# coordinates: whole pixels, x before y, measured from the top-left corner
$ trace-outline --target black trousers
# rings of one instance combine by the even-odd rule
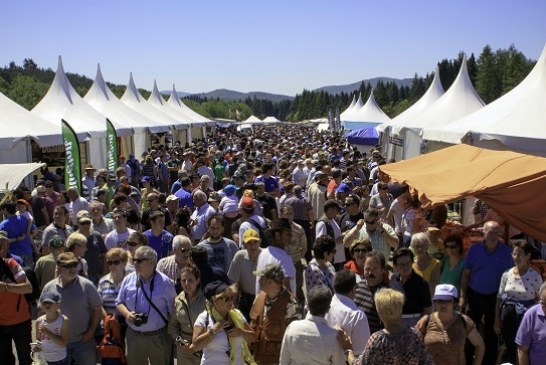
[[[496,293],[486,295],[477,293],[468,286],[467,300],[468,309],[467,314],[474,322],[477,328],[483,335],[485,346],[485,352],[482,364],[485,365],[495,365],[497,356],[498,346],[498,337],[494,330],[496,300],[497,296]],[[466,364],[472,364],[473,352],[473,346],[467,342],[466,347]]]
[[[502,358],[503,362],[507,362],[515,364],[517,361],[517,346],[514,341],[520,324],[524,314],[518,314],[515,309],[515,305],[511,304],[501,305],[501,311],[500,315],[501,319],[501,334],[503,338],[506,350]]]
[[[30,350],[31,352],[30,343],[32,342],[31,327],[31,320],[29,320],[18,324],[6,326],[0,324],[0,363],[3,365],[15,365],[16,363],[12,350],[12,340],[15,344],[18,360],[17,364],[22,365],[30,365],[32,362],[30,356]]]

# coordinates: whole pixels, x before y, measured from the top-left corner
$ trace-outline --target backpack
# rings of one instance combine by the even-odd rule
[[[261,241],[260,247],[261,246],[262,248],[266,248],[271,245],[270,244],[270,237],[268,237],[264,232],[270,228],[267,222],[268,221],[264,219],[266,223],[266,227],[263,227],[256,221],[250,218],[249,218],[245,221],[248,222],[258,231]]]
[[[331,222],[328,221],[324,219],[320,219],[319,222],[323,222],[325,224],[327,235],[334,239],[335,239],[335,234],[334,229],[331,223]]]
[[[103,320],[104,328],[104,336],[99,345],[99,353],[101,357],[101,365],[119,365],[126,364],[126,359],[125,355],[124,342],[121,335],[121,326],[114,314],[110,314],[105,316]]]

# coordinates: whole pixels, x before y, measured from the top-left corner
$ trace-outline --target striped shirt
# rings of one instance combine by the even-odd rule
[[[121,284],[123,280],[118,283],[117,285],[115,284],[111,273],[109,273],[101,278],[98,284],[97,290],[100,297],[102,301],[104,308],[108,314],[113,314],[117,313],[115,301],[118,295]],[[125,276],[131,272],[129,270],[125,269]]]
[[[383,329],[383,325],[381,324],[374,301],[374,297],[376,292],[380,289],[389,287],[382,283],[372,288],[367,285],[364,279],[357,284],[357,285],[354,301],[358,308],[363,310],[367,316],[368,322],[370,329],[370,333],[373,333],[382,329]]]

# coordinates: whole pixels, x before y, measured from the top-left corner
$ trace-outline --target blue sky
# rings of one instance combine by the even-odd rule
[[[44,1],[29,0],[25,1],[5,1],[2,6],[2,19],[0,23],[0,65],[5,66],[12,60],[19,64],[26,58],[32,58],[39,66],[56,68],[57,56],[62,55],[65,70],[95,78],[96,64],[100,62],[105,80],[126,85],[131,71],[138,87],[151,89],[155,78],[161,90],[171,88],[174,82],[179,91],[204,92],[219,88],[226,88],[244,92],[261,91],[293,95],[302,91],[328,85],[346,84],[377,76],[404,78],[433,71],[437,62],[445,58],[455,58],[460,51],[478,56],[487,43],[494,49],[509,47],[512,43],[529,58],[537,59],[546,44],[546,0],[512,0],[483,1],[475,0],[425,0],[421,1],[395,0],[326,1],[320,0],[239,0],[155,1],[125,0],[73,1],[62,0]]]

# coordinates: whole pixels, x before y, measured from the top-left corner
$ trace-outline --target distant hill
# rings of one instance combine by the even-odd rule
[[[193,95],[209,99],[214,99],[218,98],[224,100],[244,100],[249,97],[253,98],[269,100],[273,102],[277,102],[285,100],[291,100],[295,98],[293,96],[274,94],[263,92],[254,92],[244,93],[236,91],[225,89],[218,89],[210,92],[204,93],[198,93],[178,92],[178,96],[182,98],[191,95]],[[170,91],[162,91],[161,94],[170,94]]]
[[[395,82],[399,86],[411,86],[413,79],[409,78],[402,79],[398,79],[386,77],[378,77],[364,80],[350,84],[345,85],[341,85],[325,86],[312,91],[318,91],[323,90],[331,94],[338,94],[342,92],[349,93],[353,92],[359,88],[362,82],[369,84],[373,87],[375,87],[379,80],[383,81],[384,83],[391,82]]]

